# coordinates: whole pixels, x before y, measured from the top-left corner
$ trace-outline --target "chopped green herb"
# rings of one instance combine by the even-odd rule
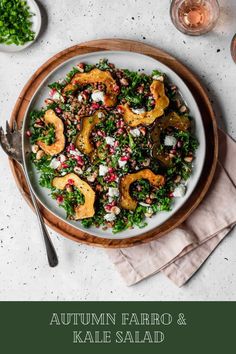
[[[26,42],[33,41],[35,37],[35,34],[32,30],[32,25],[31,18],[33,15],[30,11],[27,1],[15,0],[0,0],[0,43],[3,43],[7,45],[15,44],[16,45],[24,45]]]

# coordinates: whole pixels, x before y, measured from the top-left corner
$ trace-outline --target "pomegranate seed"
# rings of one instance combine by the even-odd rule
[[[108,182],[112,182],[116,180],[117,176],[115,173],[111,173],[108,177],[107,175],[106,181]]]
[[[116,142],[115,140],[114,145],[115,148],[119,146],[119,142],[117,140]]]
[[[169,195],[170,198],[173,198],[174,196],[173,192],[170,192]]]
[[[111,145],[109,150],[110,154],[114,154],[115,152],[115,151],[114,147],[111,147]]]
[[[110,204],[108,204],[103,208],[107,211],[110,211],[112,207]]]
[[[56,199],[57,203],[62,203],[64,199],[63,196],[59,195]]]
[[[180,141],[177,142],[177,147],[180,148],[182,147],[182,142]]]
[[[69,167],[68,164],[64,163],[61,164],[62,169],[65,169]]]
[[[116,201],[114,200],[110,203],[108,204],[103,208],[107,211],[111,211],[112,208],[116,205]]]
[[[102,84],[98,84],[98,89],[99,91],[103,91],[104,89],[104,88]]]
[[[81,63],[77,64],[77,67],[82,68],[84,68],[84,63]]]
[[[174,149],[173,149],[169,151],[171,152],[170,153],[174,155],[176,154],[176,150]]]
[[[113,171],[114,171],[112,167],[109,167],[108,170],[109,173],[113,173]]]
[[[72,179],[68,179],[67,184],[70,185],[74,185],[74,180]]]
[[[67,146],[66,151],[69,152],[72,150],[73,152],[75,149],[75,145],[72,143],[71,143]]]
[[[117,106],[117,108],[118,112],[122,114],[124,111],[123,107],[121,105]]]
[[[44,124],[42,120],[38,119],[37,118],[36,124],[40,125],[41,126],[45,125]]]
[[[128,161],[129,160],[129,156],[121,156],[120,160],[123,161]]]
[[[55,109],[56,113],[60,114],[62,111],[59,107],[56,107]]]
[[[119,119],[116,123],[116,126],[119,128],[123,128],[124,126],[124,121],[120,120]]]
[[[120,91],[120,87],[118,85],[114,85],[113,88],[114,92],[116,92],[116,93]]]
[[[99,103],[92,103],[91,106],[92,109],[95,110],[99,108],[100,107]]]
[[[97,133],[98,136],[104,137],[105,136],[105,132],[104,132],[100,130],[98,130]]]
[[[83,158],[80,156],[76,156],[76,160],[78,165],[83,166],[84,164]]]
[[[53,97],[53,96],[57,91],[55,89],[51,89],[49,92],[49,96],[52,97]]]
[[[123,128],[119,128],[117,131],[117,134],[121,135],[122,133],[123,135],[124,129]]]
[[[138,94],[139,93],[143,93],[144,89],[143,86],[139,86],[137,89]]]
[[[30,137],[31,137],[32,134],[30,130],[27,130],[26,133],[27,136]]]

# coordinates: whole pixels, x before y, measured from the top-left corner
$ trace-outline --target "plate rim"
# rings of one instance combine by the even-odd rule
[[[60,64],[51,71],[45,77],[37,88],[32,96],[28,105],[25,111],[22,127],[22,140],[23,162],[26,178],[37,200],[50,212],[56,217],[60,219],[64,222],[70,225],[83,232],[87,232],[95,237],[102,237],[89,229],[85,231],[84,229],[79,226],[71,224],[66,218],[61,215],[58,215],[56,211],[54,211],[41,199],[39,194],[35,188],[30,177],[31,169],[29,171],[25,149],[26,139],[25,135],[27,120],[28,122],[29,110],[33,107],[30,107],[32,102],[35,98],[40,92],[42,88],[48,80],[50,76],[56,73],[62,67],[75,58],[75,56]],[[203,130],[204,136],[203,140],[204,146],[203,157],[201,158],[201,162],[202,166],[200,171],[195,179],[194,186],[192,191],[185,201],[174,210],[172,215],[171,215],[165,220],[159,224],[154,226],[150,229],[143,228],[143,233],[141,228],[139,234],[126,237],[122,237],[129,231],[128,229],[114,235],[114,238],[110,235],[104,235],[104,238],[111,239],[122,239],[132,238],[140,236],[146,232],[154,230],[164,223],[168,221],[179,209],[183,207],[197,186],[204,166],[206,155],[206,136],[203,122],[201,113],[198,105],[192,93],[187,86],[182,78],[169,67],[161,62],[157,59],[151,58],[157,62],[157,68],[159,64],[167,68],[173,73],[178,76],[178,78],[183,86],[185,86],[191,96],[191,98],[195,104],[199,113]],[[109,50],[112,54],[125,55],[127,53],[131,53],[131,55],[139,55],[149,58],[148,56],[141,53],[124,51],[123,50],[117,51]],[[77,55],[78,56],[84,56],[96,54],[101,57],[105,56],[106,51],[98,51],[85,54],[81,54]],[[101,230],[101,226],[99,229]]]
[[[17,101],[13,110],[10,123],[12,124],[15,118],[21,114],[25,104],[28,105],[30,98],[29,87],[39,78],[41,82],[45,77],[44,70],[57,66],[56,62],[57,60],[61,63],[76,55],[88,53],[101,50],[105,51],[112,50],[132,51],[150,56],[156,60],[158,55],[158,60],[168,66],[167,62],[173,64],[174,60],[176,66],[170,68],[183,80],[184,75],[184,80],[197,102],[195,94],[198,94],[198,99],[203,99],[205,107],[208,111],[211,133],[213,146],[210,152],[212,164],[207,167],[208,176],[206,181],[198,194],[198,199],[191,203],[191,207],[181,217],[165,230],[161,230],[159,233],[153,232],[144,233],[136,237],[112,240],[110,239],[104,239],[85,233],[79,236],[74,234],[73,226],[70,226],[69,235],[64,226],[52,219],[50,214],[47,214],[42,208],[46,223],[59,233],[75,241],[97,246],[114,248],[115,247],[126,247],[133,246],[140,243],[144,243],[160,237],[177,226],[184,221],[197,206],[203,198],[207,191],[212,181],[216,167],[218,152],[218,142],[217,125],[214,113],[206,91],[195,74],[179,61],[164,51],[158,48],[138,41],[118,39],[102,39],[82,43],[66,49],[58,53],[44,63],[32,76],[23,89]],[[29,196],[27,192],[27,188],[21,184],[25,181],[19,180],[19,176],[22,172],[13,161],[10,161],[10,165],[18,186],[30,204]],[[189,76],[189,81],[186,82],[186,76]],[[193,89],[197,91],[194,94],[192,91]],[[189,87],[192,81],[192,87]],[[179,71],[183,73],[180,75]]]

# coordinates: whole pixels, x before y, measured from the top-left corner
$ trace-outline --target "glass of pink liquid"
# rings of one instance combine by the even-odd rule
[[[232,40],[231,45],[231,54],[234,61],[236,64],[236,34],[235,34]]]
[[[217,0],[172,0],[170,11],[170,15],[173,23],[178,30],[186,34],[191,35],[200,35],[208,32],[213,29],[219,17],[220,10],[219,9],[219,5]]]

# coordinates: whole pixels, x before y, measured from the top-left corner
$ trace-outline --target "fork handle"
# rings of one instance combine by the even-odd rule
[[[58,258],[56,252],[49,235],[43,219],[41,213],[39,209],[38,204],[33,192],[32,191],[30,184],[28,183],[31,199],[33,203],[39,224],[40,230],[43,237],[45,243],[47,256],[48,260],[50,266],[53,267],[57,266],[58,262]]]

